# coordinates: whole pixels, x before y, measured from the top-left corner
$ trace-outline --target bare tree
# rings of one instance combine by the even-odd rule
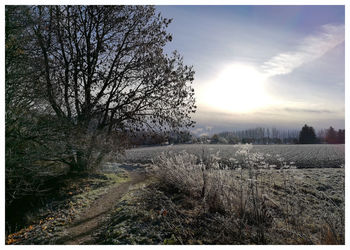
[[[151,6],[37,6],[32,8],[32,17],[34,24],[32,30],[41,53],[41,60],[44,70],[43,80],[46,100],[56,117],[72,126],[83,134],[92,134],[90,141],[84,143],[89,146],[83,150],[79,149],[79,145],[71,146],[71,150],[75,152],[74,165],[80,168],[86,168],[94,150],[99,135],[103,133],[105,139],[116,132],[126,131],[130,132],[148,129],[153,130],[168,130],[192,126],[190,114],[195,111],[194,89],[190,86],[194,75],[193,69],[183,64],[182,58],[176,51],[170,56],[164,54],[163,49],[167,42],[172,41],[172,36],[165,31],[171,20],[163,18],[155,13],[155,8]]]
[[[32,63],[39,61],[38,52],[35,48],[33,37],[29,31],[32,26],[30,15],[30,8],[27,6],[6,6],[5,11],[6,26],[5,31],[5,117],[5,142],[6,166],[5,170],[6,178],[6,220],[11,219],[11,212],[17,212],[8,207],[25,197],[37,197],[43,194],[46,188],[45,183],[52,182],[53,176],[61,176],[67,167],[60,162],[55,161],[65,153],[65,146],[62,142],[62,128],[53,117],[48,116],[42,111],[38,112],[38,109],[41,105],[43,92],[40,88],[40,77],[42,73],[40,63]]]

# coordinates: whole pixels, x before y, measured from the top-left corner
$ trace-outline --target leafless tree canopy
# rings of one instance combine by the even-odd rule
[[[163,47],[172,40],[172,36],[165,31],[171,20],[163,18],[155,13],[154,7],[150,6],[52,6],[48,7],[38,6],[33,8],[34,32],[38,46],[40,47],[45,73],[43,77],[48,101],[58,117],[66,119],[82,127],[93,127],[111,132],[115,129],[131,130],[187,127],[193,125],[189,114],[195,111],[194,98],[194,91],[189,84],[193,81],[194,72],[191,67],[185,66],[179,54],[175,52],[170,56],[163,54]]]
[[[163,50],[164,46],[173,39],[165,30],[171,21],[156,13],[154,6],[6,6],[5,11],[6,30],[5,34],[6,110],[6,199],[7,205],[25,196],[29,197],[40,192],[49,183],[70,171],[85,171],[98,166],[105,157],[125,148],[126,137],[133,133],[148,133],[149,129],[155,132],[175,130],[188,127],[193,124],[190,116],[195,110],[194,90],[191,86],[194,75],[193,69],[183,64],[183,58],[176,52],[167,56]]]

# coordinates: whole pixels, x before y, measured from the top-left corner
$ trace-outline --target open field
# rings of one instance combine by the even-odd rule
[[[247,145],[233,146],[211,145],[202,146],[190,145],[177,146],[142,148],[127,151],[125,161],[134,161],[134,164],[107,163],[101,170],[106,178],[93,180],[109,184],[101,186],[88,185],[86,190],[82,190],[76,193],[70,189],[66,191],[69,197],[60,202],[59,208],[46,211],[37,215],[38,219],[31,221],[30,226],[10,235],[7,239],[7,244],[60,244],[64,243],[95,244],[344,244],[345,184],[344,168],[318,167],[298,168],[276,157],[277,165],[267,163],[265,156],[270,153],[270,158],[278,152],[286,154],[286,149],[303,150],[313,160],[311,152],[337,152],[340,157],[344,146],[315,145],[303,146],[255,146]],[[123,191],[122,187],[133,181],[129,178],[135,171],[145,178],[140,183]],[[86,222],[87,226],[81,224],[78,231],[74,222],[77,218]],[[100,207],[106,210],[100,217],[95,217],[95,213],[100,213]],[[67,234],[76,237],[67,242]],[[256,152],[257,149],[264,149],[266,153]],[[153,164],[145,164],[153,159]],[[124,193],[118,197],[118,192]]]
[[[343,244],[344,230],[344,169],[334,169],[335,171],[328,169],[304,169],[297,172],[295,185],[284,187],[282,173],[277,173],[272,177],[275,181],[275,186],[268,185],[270,192],[269,199],[266,203],[266,210],[259,205],[259,211],[266,213],[266,219],[261,222],[256,221],[256,217],[252,212],[251,199],[248,203],[246,209],[243,213],[245,219],[236,211],[234,207],[226,212],[209,212],[206,203],[199,198],[195,198],[183,191],[177,191],[157,185],[149,185],[141,189],[134,190],[117,204],[111,219],[99,233],[97,243],[102,244]],[[263,242],[258,236],[263,232]],[[247,182],[245,182],[243,191],[247,189]]]
[[[264,146],[240,145],[178,145],[174,146],[152,147],[128,150],[122,160],[135,163],[152,162],[151,174],[158,177],[160,187],[147,191],[154,194],[151,199],[147,194],[141,195],[142,204],[148,205],[146,210],[138,205],[140,200],[130,201],[126,212],[135,211],[152,222],[155,214],[166,211],[167,215],[154,226],[147,224],[145,232],[160,231],[176,244],[344,244],[344,212],[345,202],[344,187],[345,183],[344,162],[345,156],[344,145],[268,145]],[[129,229],[125,228],[126,224],[134,225],[138,221],[137,216],[126,222],[116,215],[118,223],[112,222],[110,229],[102,238],[104,243],[130,244],[135,242],[140,244],[147,237],[147,233],[140,239],[128,233]],[[129,236],[125,239],[124,234],[113,239],[114,232],[122,226]],[[149,203],[143,202],[150,199]]]
[[[252,153],[262,153],[270,164],[278,164],[280,159],[288,164],[292,163],[298,168],[338,168],[344,166],[345,162],[345,145],[313,144],[309,145],[254,145],[251,150]],[[124,161],[135,163],[151,163],[153,158],[157,157],[162,152],[171,151],[175,153],[183,151],[200,156],[204,153],[216,154],[223,160],[228,160],[240,149],[241,145],[210,145],[190,144],[188,145],[175,145],[139,148],[127,150],[125,156],[120,159]]]

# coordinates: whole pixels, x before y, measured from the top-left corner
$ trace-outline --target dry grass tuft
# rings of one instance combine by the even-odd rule
[[[221,223],[222,227],[230,230],[235,239],[239,238],[244,243],[244,238],[253,237],[258,244],[344,244],[344,201],[327,196],[324,192],[318,190],[314,187],[307,186],[307,181],[293,165],[286,162],[277,155],[277,165],[269,165],[265,159],[272,156],[250,152],[252,145],[243,145],[229,160],[224,162],[218,157],[219,153],[213,155],[203,152],[201,158],[183,151],[179,155],[171,152],[161,154],[155,159],[153,171],[159,178],[162,183],[174,190],[179,191],[200,202],[203,212],[211,214],[220,213],[225,219]]]

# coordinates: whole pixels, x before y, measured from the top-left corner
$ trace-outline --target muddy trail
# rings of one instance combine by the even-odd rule
[[[117,184],[110,187],[108,191],[103,195],[93,202],[89,208],[77,219],[72,222],[63,233],[65,236],[56,243],[68,245],[94,244],[93,234],[106,220],[107,215],[109,214],[119,199],[128,192],[129,188],[133,185],[137,184],[146,180],[146,176],[144,172],[136,171],[129,170],[128,173],[130,180],[126,182]]]
[[[49,203],[42,209],[38,210],[29,225],[16,232],[6,236],[6,244],[34,245],[51,244],[75,245],[88,244],[95,244],[94,236],[99,230],[108,220],[114,208],[121,198],[131,190],[137,188],[138,185],[148,180],[145,166],[113,163],[109,163],[102,167],[100,174],[95,174],[79,180],[77,183],[73,183],[63,190],[67,198],[60,200],[55,200]]]

